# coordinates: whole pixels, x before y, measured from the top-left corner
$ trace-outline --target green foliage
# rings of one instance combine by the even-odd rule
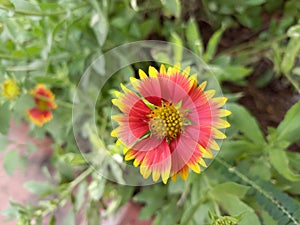
[[[169,13],[174,16],[178,18],[180,16],[181,12],[181,5],[179,0],[160,0],[163,6],[166,10]]]
[[[141,193],[137,194],[134,198],[134,200],[138,202],[142,202],[147,204],[147,207],[143,208],[140,214],[140,219],[147,219],[151,217],[157,210],[161,208],[161,206],[165,204],[166,203],[166,199],[160,197],[166,195],[166,191],[168,191],[162,186],[155,186],[154,188],[150,187],[150,188],[145,187]],[[151,195],[149,195],[149,191],[151,191]]]
[[[300,125],[298,122],[300,119],[300,101],[293,106],[290,109],[285,116],[283,120],[279,125],[277,129],[276,136],[277,137],[275,137],[278,142],[283,141],[287,141],[289,145],[300,139]]]
[[[263,135],[256,121],[249,113],[245,108],[239,105],[235,104],[228,104],[227,106],[230,111],[232,112],[232,116],[229,117],[229,119],[230,123],[239,128],[239,131],[242,132],[244,136],[248,138],[249,140],[258,145],[263,145],[265,142]]]
[[[243,182],[251,187],[248,192],[249,197],[255,195],[255,199],[261,208],[262,208],[268,212],[270,216],[274,218],[274,220],[279,222],[279,224],[288,224],[289,222],[292,224],[300,224],[300,219],[296,212],[298,212],[300,208],[300,204],[294,199],[290,197],[279,189],[275,188],[274,185],[269,182],[265,181],[261,181],[256,179],[251,179],[243,174],[239,171],[235,169],[232,169],[231,165],[222,160],[218,160],[222,165],[223,168],[227,168],[227,171],[223,169],[223,174],[231,179],[234,178],[232,175],[239,178]],[[231,173],[231,175],[227,173]]]
[[[195,20],[194,18],[191,18],[188,22],[186,29],[186,33],[185,35],[187,40],[187,44],[190,49],[196,54],[200,56],[202,56],[204,45],[203,47],[203,42],[199,31]]]
[[[41,182],[29,181],[24,184],[24,186],[28,191],[32,193],[40,196],[44,196],[49,195],[55,193],[55,186],[48,182]]]
[[[3,134],[7,134],[9,129],[10,113],[10,106],[9,102],[7,102],[2,105],[1,104],[0,113],[0,133]]]
[[[24,159],[21,158],[16,150],[10,150],[6,152],[5,153],[3,160],[3,164],[2,165],[5,170],[7,174],[12,175],[17,168],[21,168],[24,167]]]

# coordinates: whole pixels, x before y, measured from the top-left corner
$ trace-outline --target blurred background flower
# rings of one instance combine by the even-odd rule
[[[12,79],[7,79],[4,81],[3,82],[1,86],[2,88],[2,95],[6,98],[10,100],[12,100],[16,98],[20,93],[20,89],[18,84]]]
[[[36,125],[41,126],[45,123],[51,120],[53,116],[51,110],[56,108],[57,106],[55,102],[54,103],[55,98],[54,94],[49,89],[48,90],[44,84],[39,84],[34,88],[36,89],[31,90],[30,93],[33,97],[35,103],[35,107],[28,110],[27,114],[30,120],[36,124]]]

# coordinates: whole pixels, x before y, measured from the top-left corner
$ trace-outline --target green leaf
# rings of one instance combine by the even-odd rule
[[[76,194],[75,203],[75,210],[78,211],[79,211],[83,204],[85,200],[85,197],[87,184],[84,180],[84,182],[80,183],[77,190]]]
[[[269,149],[269,158],[272,165],[277,171],[280,174],[287,179],[291,181],[299,181],[300,179],[300,174],[296,174],[290,169],[289,164],[289,160],[287,156],[285,151],[281,149],[280,149],[273,148]]]
[[[17,12],[31,15],[35,15],[36,12],[41,12],[41,11],[38,5],[32,4],[31,2],[22,0],[11,0],[13,3]]]
[[[187,43],[188,45],[191,49],[194,52],[199,56],[201,56],[203,52],[203,44],[201,36],[194,18],[192,18],[187,22],[186,33]]]
[[[42,83],[52,85],[60,85],[64,84],[65,80],[63,80],[63,79],[51,76],[36,76],[38,77],[34,77],[34,80],[38,83]]]
[[[63,225],[75,225],[75,216],[72,208],[70,208],[70,209],[65,218],[64,217]]]
[[[203,199],[199,200],[196,204],[192,205],[186,210],[184,212],[181,219],[181,223],[179,224],[183,225],[187,225],[192,223],[191,222],[193,219],[193,217],[197,210],[200,206],[202,202],[202,200]]]
[[[68,164],[72,166],[84,164],[88,163],[87,162],[82,155],[77,153],[73,153],[69,152],[70,153],[67,153],[61,156],[61,160],[62,160]]]
[[[104,43],[106,39],[108,33],[109,25],[106,18],[103,13],[102,10],[101,11],[99,7],[98,10],[92,17],[90,22],[90,26],[93,30],[95,34],[99,45],[102,46]]]
[[[92,181],[88,187],[89,194],[90,198],[94,200],[94,201],[98,201],[101,198],[104,191],[105,185],[105,180],[101,178],[100,179],[96,179]]]
[[[182,48],[183,44],[182,41],[179,35],[174,32],[172,32],[171,37],[171,42],[175,44],[174,47],[173,52],[174,50],[174,62],[177,63],[181,62],[182,58],[183,50],[183,46]]]
[[[216,71],[216,75],[219,81],[232,81],[234,82],[244,80],[245,77],[249,76],[252,72],[253,71],[251,68],[247,68],[243,66],[239,65],[230,65],[228,66],[223,66],[219,68],[216,67],[212,69],[215,69]]]
[[[49,223],[49,225],[55,225],[56,223],[56,218],[53,214]]]
[[[281,65],[281,69],[284,75],[285,74],[289,74],[293,67],[295,63],[296,58],[299,56],[300,48],[300,43],[299,38],[290,38],[289,42],[287,45],[287,47],[284,52],[285,52]]]
[[[223,158],[228,160],[237,159],[246,155],[250,154],[252,155],[253,154],[260,155],[261,153],[262,147],[257,145],[247,140],[233,140],[235,141],[230,140],[226,140],[223,142],[222,149],[219,154]]]
[[[266,225],[278,225],[277,223],[266,211],[262,210],[261,215],[263,220],[263,224]]]
[[[7,134],[9,130],[10,117],[11,113],[10,106],[9,102],[7,102],[2,105],[1,104],[0,113],[0,133],[5,134]]]
[[[180,0],[161,0],[161,2],[163,6],[169,13],[177,18],[179,18],[181,13],[181,5]]]
[[[0,0],[0,5],[2,5],[6,7],[13,8],[14,5],[13,4],[10,0]]]
[[[266,161],[265,157],[260,157],[256,159],[255,159],[251,166],[249,170],[249,175],[252,177],[258,177],[262,180],[270,180],[272,175],[271,174],[271,167],[269,163],[266,163]]]
[[[1,134],[0,135],[0,151],[1,151],[5,150],[9,142],[8,141],[7,137]]]
[[[291,107],[286,114],[283,120],[279,125],[276,130],[277,130],[277,138],[276,138],[278,142],[285,141],[289,142],[291,144],[299,140],[300,136],[300,102],[298,102]]]
[[[171,182],[168,187],[168,192],[171,194],[178,194],[182,193],[185,189],[186,188],[186,184],[183,180],[179,179],[177,179],[176,182]]]
[[[162,206],[155,214],[156,214],[155,216],[161,217],[160,219],[160,223],[156,222],[156,224],[161,225],[161,224],[166,225],[171,225],[178,224],[179,219],[181,218],[181,214],[183,214],[178,210],[177,203],[177,199],[175,198],[170,198],[168,202],[163,205]]]
[[[160,62],[166,64],[172,65],[173,64],[172,60],[169,56],[169,55],[161,51],[151,51],[151,54],[154,59],[156,62]]]
[[[48,182],[43,182],[29,181],[25,183],[24,186],[28,191],[34,194],[36,194],[40,196],[45,196],[54,193],[55,190],[57,190],[55,186],[52,184]]]
[[[232,125],[238,128],[244,135],[246,137],[254,143],[258,145],[263,145],[265,144],[265,140],[263,135],[254,117],[253,118],[246,108],[237,104],[232,103],[228,103],[230,104],[227,104],[227,108],[232,112],[232,116],[231,114],[228,119]]]
[[[220,29],[215,32],[209,40],[208,43],[206,50],[203,56],[203,60],[206,62],[210,62],[213,58],[214,57],[217,50],[218,45],[222,35],[225,29],[226,28],[222,26]]]
[[[300,26],[299,24],[294,26],[293,26],[288,29],[287,34],[290,38],[300,38]]]
[[[27,110],[33,107],[34,107],[34,101],[31,95],[29,94],[25,94],[27,95],[22,95],[16,102],[15,106],[14,107],[14,112],[15,112],[17,116],[16,117],[17,120],[23,119],[25,114]]]
[[[266,2],[266,0],[247,0],[242,3],[245,3],[247,5],[255,6],[256,5],[260,5]]]
[[[232,182],[226,182],[221,184],[220,184],[216,186],[211,190],[211,194],[213,195],[217,193],[225,193],[232,194],[240,198],[243,198],[246,194],[249,189],[249,187]]]
[[[88,221],[88,225],[102,224],[101,221],[99,204],[97,202],[91,201],[87,210],[86,209]]]
[[[10,150],[5,153],[3,160],[3,166],[8,175],[12,175],[15,170],[20,162],[20,158],[18,152],[14,150]]]
[[[257,215],[256,215],[254,210],[238,198],[237,196],[230,194],[219,192],[214,192],[213,196],[220,206],[224,209],[231,215],[242,215],[241,221],[237,224],[242,225],[247,225],[252,224],[259,225],[261,224]]]
[[[161,206],[165,204],[165,200],[164,197],[165,197],[167,193],[167,189],[163,186],[155,186],[153,187],[144,187],[143,190],[134,197],[134,201],[145,203],[145,205],[142,209],[140,213],[140,219],[147,219],[149,218],[156,213],[157,210],[161,208]]]

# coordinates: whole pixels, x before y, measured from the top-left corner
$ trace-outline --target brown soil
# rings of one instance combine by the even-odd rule
[[[265,87],[258,88],[256,82],[259,77],[273,67],[269,61],[263,59],[253,65],[254,71],[252,75],[248,77],[246,86],[240,86],[230,83],[223,84],[227,87],[234,93],[241,92],[243,93],[243,97],[238,100],[239,103],[245,106],[256,119],[258,122],[261,128],[266,135],[268,134],[268,127],[277,127],[278,125],[283,119],[286,113],[290,108],[294,104],[300,100],[300,95],[295,92],[295,91],[288,81],[283,77],[273,77]],[[290,150],[295,151],[300,151],[300,140],[297,143],[290,147]]]

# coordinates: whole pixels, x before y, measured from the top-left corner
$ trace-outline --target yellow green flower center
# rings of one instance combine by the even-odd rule
[[[18,84],[13,80],[12,79],[8,79],[2,83],[3,95],[8,99],[13,99],[20,93]]]
[[[49,103],[43,100],[39,100],[39,102],[37,104],[38,109],[42,111],[47,111],[49,109],[48,104]]]
[[[150,115],[149,114],[150,120],[149,125],[151,133],[156,135],[159,138],[163,138],[167,137],[169,139],[176,139],[177,135],[182,131],[183,121],[183,114],[179,112],[179,110],[171,104],[167,103],[163,103],[161,107],[157,107],[153,110],[152,111]]]

